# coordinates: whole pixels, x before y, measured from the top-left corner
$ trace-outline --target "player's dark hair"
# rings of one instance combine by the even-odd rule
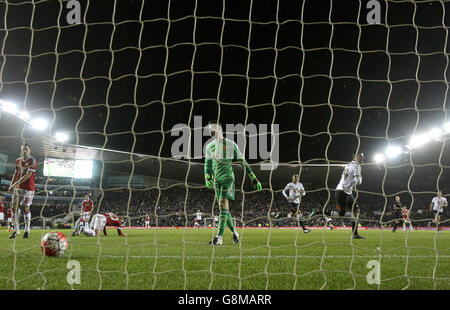
[[[30,144],[26,143],[25,143],[21,146],[23,147],[27,147],[31,149],[31,148]]]
[[[357,150],[353,155],[353,157],[356,157],[358,155],[363,155],[364,157],[364,151],[362,150]]]

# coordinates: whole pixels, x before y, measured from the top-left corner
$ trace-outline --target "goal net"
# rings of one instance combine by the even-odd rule
[[[20,202],[20,235],[9,240],[10,232],[0,234],[0,286],[12,289],[450,289],[449,265],[448,208],[444,198],[450,193],[448,94],[448,51],[449,1],[319,0],[215,1],[203,0],[99,1],[89,0],[47,1],[8,0],[0,2],[0,156],[1,190],[5,206],[2,230],[8,230],[7,209],[13,207],[11,186],[22,144],[28,143],[37,164],[29,237],[24,239],[25,203]],[[208,122],[221,122],[225,137],[233,141],[263,188],[257,191],[248,168],[235,161],[232,166],[234,179],[214,183],[212,190],[205,186],[205,148],[211,140]],[[365,160],[361,165],[362,183],[353,187],[353,210],[359,209],[359,215],[337,208],[336,187],[349,170],[345,168],[358,150],[364,152]],[[88,237],[86,231],[72,234],[85,200],[94,202],[91,215],[113,213],[120,219],[125,236],[119,236],[110,218],[97,237]],[[56,230],[68,237],[68,250],[56,260],[51,260],[40,251],[40,241],[47,232]],[[297,174],[306,194],[296,202],[285,188]],[[206,229],[192,230],[197,213],[202,212]],[[352,219],[365,239],[352,239]],[[209,245],[224,227],[223,245]],[[219,207],[229,210],[230,222],[224,209],[215,229],[214,216],[220,215]],[[230,231],[234,228],[239,235],[237,244]]]
[[[216,227],[218,226],[218,222],[219,220],[217,215],[217,218],[212,217],[208,218],[204,218],[204,227],[208,227],[208,228],[212,227]],[[236,227],[241,226],[243,225],[237,225],[237,223],[236,218],[232,218],[233,225]]]

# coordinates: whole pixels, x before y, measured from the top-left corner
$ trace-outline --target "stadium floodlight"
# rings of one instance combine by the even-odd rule
[[[10,113],[16,113],[17,109],[17,107],[14,103],[7,101],[5,101],[1,100],[0,102],[3,110]]]
[[[48,121],[44,120],[46,119],[39,118],[35,118],[37,119],[32,119],[30,122],[31,127],[36,130],[43,130],[47,128],[48,126]]]
[[[411,149],[417,148],[422,146],[430,141],[430,136],[427,134],[419,134],[421,135],[414,136],[412,137],[408,146]]]
[[[398,156],[398,155],[402,153],[402,148],[398,146],[389,146],[388,148],[387,146],[385,153],[387,158],[394,158]]]
[[[69,138],[67,134],[63,132],[57,132],[55,135],[55,139],[59,142],[65,143],[68,139]]]
[[[430,130],[430,136],[436,140],[437,140],[441,137],[443,133],[441,129],[436,127]]]
[[[444,124],[444,128],[446,132],[450,132],[450,122],[448,122]]]
[[[21,118],[27,121],[31,120],[31,118],[30,114],[26,111],[22,111],[18,114],[21,115]]]
[[[385,156],[383,154],[379,153],[378,153],[374,155],[374,159],[375,163],[379,164],[384,162],[385,160]]]

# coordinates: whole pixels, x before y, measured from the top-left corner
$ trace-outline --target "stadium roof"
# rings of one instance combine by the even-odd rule
[[[48,130],[44,133],[31,129],[20,119],[3,111],[0,115],[0,136],[1,142],[0,149],[11,154],[18,154],[22,143],[29,143],[32,149],[32,155],[38,159],[38,165],[45,157],[65,159],[86,159],[97,160],[103,163],[102,167],[104,176],[116,173],[128,175],[142,175],[169,180],[173,183],[188,184],[192,186],[204,185],[203,160],[187,161],[142,154],[131,153],[118,150],[105,150],[98,146],[62,144],[48,134]],[[338,163],[330,166],[306,164],[301,165],[297,162],[281,163],[275,170],[261,170],[259,163],[251,165],[264,187],[270,187],[275,190],[281,189],[283,185],[289,182],[293,173],[300,173],[301,182],[307,185],[309,190],[328,188],[333,189],[339,180],[343,165]],[[374,184],[383,184],[393,182],[401,182],[405,184],[409,181],[412,166],[406,162],[395,167],[395,174],[389,173],[383,181],[385,170],[378,166],[369,164],[365,166],[363,174],[366,181],[370,179],[375,180]],[[442,166],[425,164],[421,165],[416,161],[415,166],[415,176],[420,177],[426,169],[426,175],[437,178],[441,171]],[[430,160],[432,154],[436,156],[435,163],[443,150],[437,144],[422,155],[424,163]],[[243,179],[243,169],[236,164],[235,174],[237,182],[235,186],[240,187]],[[245,188],[250,188],[248,179],[245,184]],[[440,176],[444,177],[446,173]]]
[[[201,161],[195,161],[179,160],[171,158],[159,158],[155,156],[140,154],[132,154],[118,150],[106,150],[96,146],[86,146],[60,143],[48,134],[48,130],[44,133],[29,129],[23,121],[7,113],[1,113],[0,118],[1,143],[0,149],[11,154],[18,154],[23,143],[29,143],[32,150],[32,155],[40,160],[47,157],[65,159],[89,159],[103,162],[105,170],[121,173],[159,177],[175,181],[177,183],[204,184],[203,165]],[[281,165],[274,170],[261,170],[258,164],[253,164],[252,168],[263,183],[272,185],[286,183],[290,180],[291,174],[300,172],[300,166],[294,163]],[[326,177],[326,167],[308,167],[302,169],[301,174],[304,183],[317,181]],[[243,176],[243,168],[235,169],[238,186]],[[331,182],[334,183],[341,169],[331,169]]]

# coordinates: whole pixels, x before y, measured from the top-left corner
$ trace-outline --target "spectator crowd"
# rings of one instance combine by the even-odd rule
[[[98,190],[98,184],[91,184],[92,180],[78,183],[78,187],[73,185],[75,181],[69,181],[65,178],[51,178],[47,179],[37,179],[37,184],[46,184],[59,185],[54,189],[37,188],[35,196],[80,198],[63,202],[53,199],[48,199],[44,204],[32,204],[32,213],[35,226],[42,222],[41,218],[55,218],[70,215],[74,221],[79,215],[82,198],[88,193],[94,201],[94,213],[112,212],[124,218],[126,226],[143,226],[145,216],[149,214],[151,226],[168,227],[188,227],[193,226],[194,217],[198,211],[202,212],[203,219],[211,219],[219,213],[217,201],[215,200],[213,191],[202,188],[178,185],[161,188],[139,189],[127,188]],[[274,190],[265,189],[259,192],[251,191],[243,192],[237,187],[235,201],[230,202],[230,211],[238,226],[268,227],[298,226],[297,217],[288,218],[290,207],[283,195],[282,188]],[[362,225],[376,227],[390,225],[394,219],[393,214],[394,195],[385,195],[367,190],[358,192],[357,203],[361,211],[360,220]],[[307,190],[307,194],[301,201],[299,212],[306,218],[306,226],[324,226],[323,214],[329,216],[337,215],[334,198],[334,190],[327,190],[323,188]],[[411,211],[411,217],[415,226],[426,226],[434,216],[429,210],[431,199],[437,194],[428,190],[424,184],[423,192],[403,192],[399,194],[403,202]],[[349,223],[341,219],[334,219],[334,225],[344,225]],[[307,217],[315,208],[318,212],[311,218]],[[1,190],[6,193],[8,185],[2,184]],[[92,189],[85,189],[86,184],[93,185]],[[449,188],[443,190],[445,196],[450,192]],[[445,221],[449,212],[446,210],[443,217]],[[10,201],[5,200],[7,208]],[[3,180],[10,176],[2,176]],[[205,225],[205,220],[199,224]],[[67,183],[72,184],[67,188]],[[209,225],[214,222],[210,220]]]

